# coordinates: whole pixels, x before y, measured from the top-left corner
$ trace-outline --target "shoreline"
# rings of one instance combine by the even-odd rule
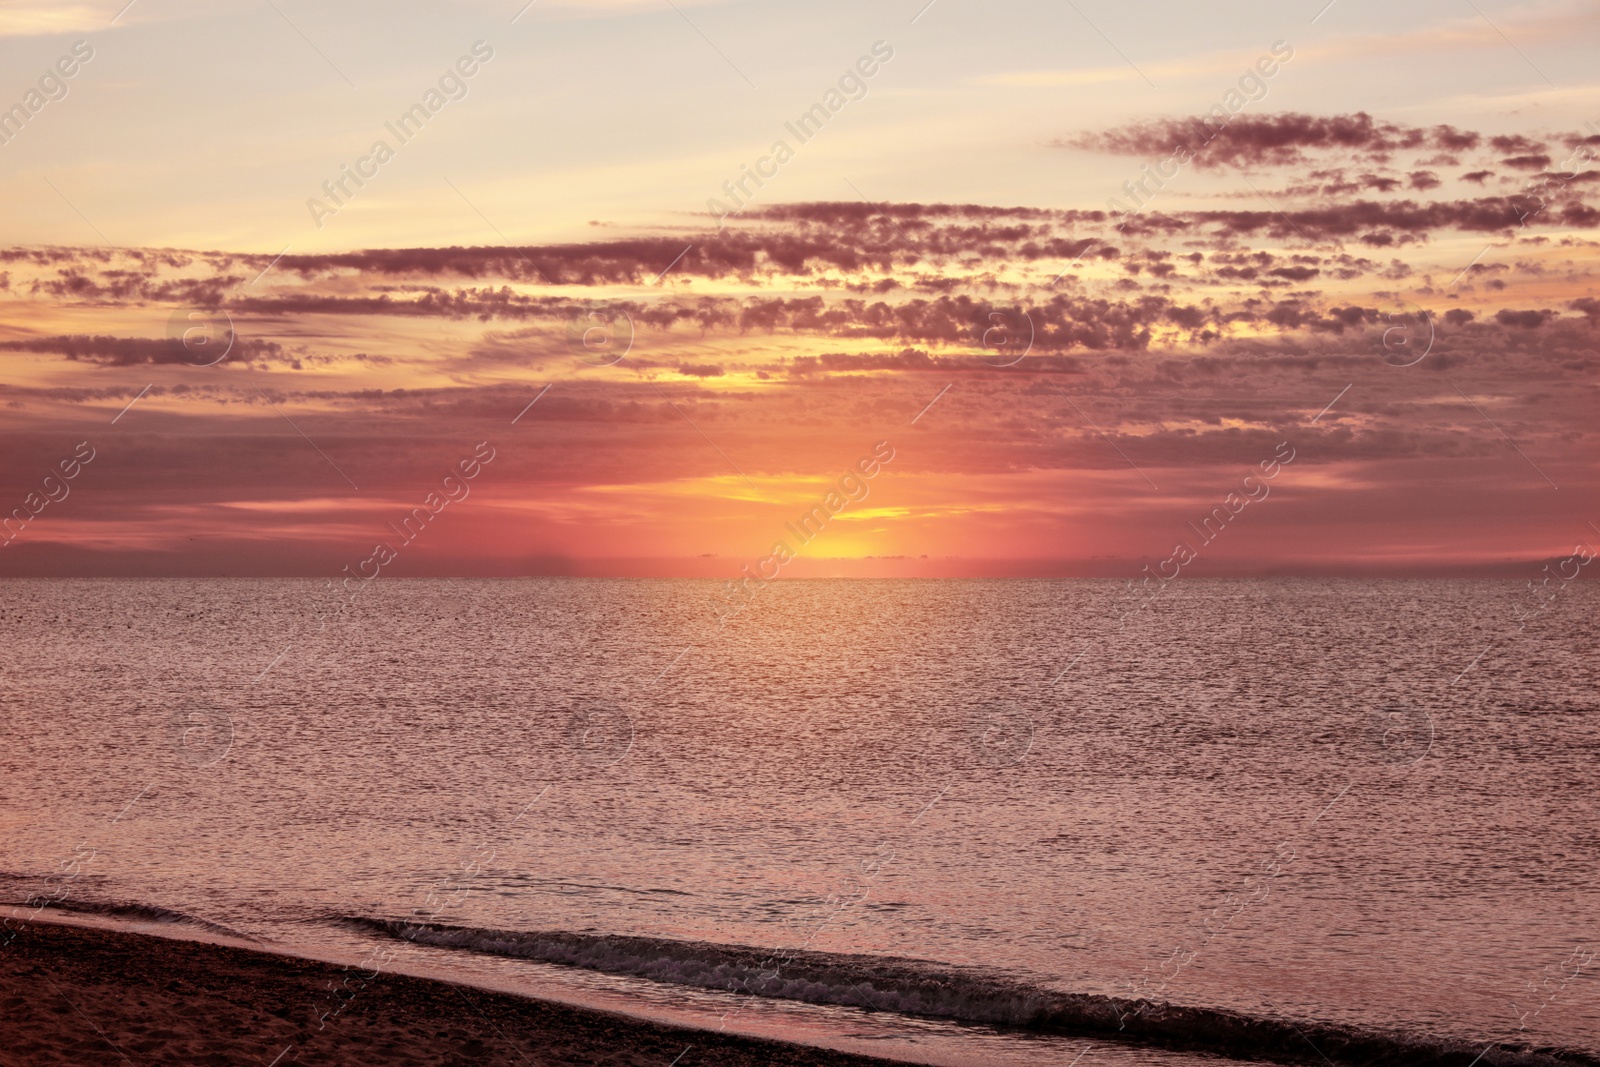
[[[292,1064],[558,1064],[668,1066],[884,1067],[897,1061],[729,1033],[702,1030],[387,971],[374,977],[319,1031],[317,1021],[350,968],[253,949],[32,919],[0,953],[0,1045],[19,1062],[42,1065],[150,1062]]]

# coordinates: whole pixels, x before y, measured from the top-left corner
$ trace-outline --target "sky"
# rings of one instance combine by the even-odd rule
[[[1503,2],[1178,4],[610,2],[602,3],[0,2],[0,412],[0,575],[312,575],[909,576],[1502,575],[1527,577],[1600,535],[1595,446],[1600,99],[1594,71],[1600,4]]]

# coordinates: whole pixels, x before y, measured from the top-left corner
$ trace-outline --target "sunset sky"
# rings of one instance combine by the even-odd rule
[[[0,215],[0,403],[0,574],[335,575],[389,542],[397,558],[385,574],[737,575],[786,542],[799,556],[784,575],[1135,575],[1187,541],[1199,556],[1189,574],[1525,574],[1600,533],[1595,453],[1600,331],[1595,252],[1600,246],[1600,4],[1507,2],[1166,4],[609,2],[318,3],[0,2]],[[394,530],[483,442],[493,451],[409,544]],[[1209,544],[1195,529],[1287,444],[1292,456]],[[890,452],[856,501],[824,502],[882,441]],[[833,514],[803,547],[788,528],[819,505]]]

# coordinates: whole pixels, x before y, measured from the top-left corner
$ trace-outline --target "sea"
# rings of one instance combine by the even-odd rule
[[[1600,1056],[1600,710],[1595,582],[1180,579],[1159,587],[1100,580],[792,580],[765,585],[729,614],[713,581],[555,578],[376,580],[354,592],[314,579],[7,580],[0,587],[0,897],[13,915],[58,915],[348,964],[348,977],[312,1007],[328,1027],[385,971],[418,974],[658,1019],[930,1064],[1193,1064],[1233,1060],[1519,1062]]]

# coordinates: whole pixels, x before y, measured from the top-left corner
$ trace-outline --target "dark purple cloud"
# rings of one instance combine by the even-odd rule
[[[1217,118],[1165,119],[1130,125],[1058,141],[1057,145],[1121,155],[1162,159],[1181,145],[1194,152],[1196,165],[1279,166],[1305,163],[1312,152],[1334,151],[1382,161],[1397,152],[1429,149],[1453,152],[1477,148],[1482,135],[1445,125],[1423,128],[1376,119],[1364,112],[1345,115],[1317,116],[1299,113],[1268,115],[1235,115],[1223,126]]]

